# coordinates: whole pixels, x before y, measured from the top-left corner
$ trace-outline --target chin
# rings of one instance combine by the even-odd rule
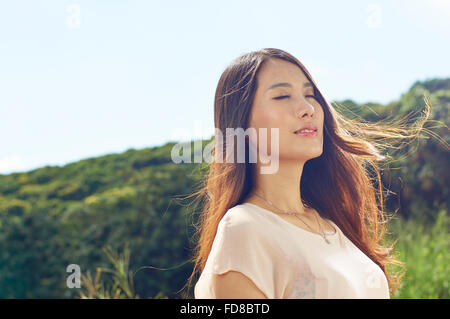
[[[305,162],[310,160],[311,159],[319,157],[323,153],[319,153],[315,154],[300,154],[296,155],[294,154],[284,155],[280,155],[280,161],[284,161],[282,160],[289,161],[294,161]]]
[[[321,156],[323,152],[319,151],[315,152],[310,151],[308,152],[295,152],[287,153],[285,152],[280,154],[280,161],[282,160],[286,160],[301,161],[305,162],[311,159],[313,159]]]

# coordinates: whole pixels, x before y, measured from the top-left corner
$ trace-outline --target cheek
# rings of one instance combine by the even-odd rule
[[[277,127],[281,128],[283,123],[285,123],[285,121],[282,114],[273,108],[267,107],[260,107],[254,114],[252,120],[252,127],[261,128],[268,128]]]
[[[271,144],[272,140],[279,145],[278,148],[280,148],[280,140],[286,139],[281,136],[283,133],[283,126],[285,126],[286,120],[284,115],[277,111],[272,108],[266,107],[260,107],[252,112],[249,122],[249,127],[256,128],[257,140],[252,142],[253,144],[257,144],[257,147],[267,151],[271,150],[272,146]],[[272,138],[271,129],[273,128],[279,128],[278,139],[274,135]],[[266,133],[260,131],[260,129],[266,129],[265,131]],[[264,136],[266,137],[264,140]]]
[[[323,109],[320,109],[320,123],[322,127],[323,130],[325,123],[324,118],[324,114]]]

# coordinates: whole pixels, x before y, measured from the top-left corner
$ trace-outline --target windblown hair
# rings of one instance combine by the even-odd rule
[[[402,125],[402,120],[386,124],[374,123],[346,118],[335,110],[326,100],[305,66],[297,59],[285,51],[273,48],[267,48],[245,54],[237,58],[225,69],[220,78],[216,89],[214,105],[214,127],[225,133],[226,128],[247,128],[252,102],[258,85],[257,78],[258,71],[267,59],[277,58],[285,60],[298,66],[314,86],[315,93],[323,109],[324,115],[324,147],[321,156],[308,160],[304,166],[301,181],[301,201],[313,208],[323,217],[332,220],[353,243],[383,270],[388,280],[390,293],[394,293],[399,288],[404,272],[392,272],[385,267],[389,264],[395,264],[405,270],[405,264],[395,257],[393,246],[385,247],[386,220],[388,216],[384,210],[383,192],[380,174],[380,166],[377,162],[391,157],[381,155],[381,149],[391,145],[383,142],[392,139],[412,139],[418,136],[430,113],[429,105],[417,125]],[[243,202],[252,189],[253,164],[247,161],[248,145],[246,145],[246,163],[213,161],[207,165],[208,173],[204,177],[200,190],[192,194],[202,203],[194,237],[198,236],[193,257],[194,269],[188,281],[189,288],[195,275],[203,271],[213,243],[219,222],[229,209]],[[225,158],[227,143],[217,144],[217,134],[213,154],[220,154]]]

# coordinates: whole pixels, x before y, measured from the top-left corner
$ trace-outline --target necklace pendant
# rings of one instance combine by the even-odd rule
[[[330,244],[330,242],[325,236],[325,234],[323,237],[326,243],[329,244]]]

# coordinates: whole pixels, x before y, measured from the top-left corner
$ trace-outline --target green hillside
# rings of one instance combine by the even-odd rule
[[[171,159],[171,151],[174,141],[161,146],[138,150],[130,149],[123,153],[86,159],[63,166],[47,166],[27,172],[0,175],[0,298],[74,298],[79,296],[80,289],[66,287],[66,267],[70,264],[79,264],[82,273],[95,272],[96,267],[110,267],[109,261],[101,249],[108,245],[121,252],[127,242],[130,249],[130,270],[134,271],[143,266],[153,266],[161,269],[144,268],[137,272],[133,278],[135,293],[142,298],[155,297],[159,292],[170,298],[181,298],[180,291],[192,270],[192,264],[185,262],[191,255],[192,223],[196,221],[188,202],[177,201],[176,196],[186,195],[198,189],[204,164],[174,164]],[[383,175],[385,186],[400,196],[390,195],[386,203],[389,211],[397,211],[409,223],[417,222],[426,229],[435,226],[439,211],[447,214],[450,203],[449,151],[436,137],[418,140],[402,150],[402,154],[410,150],[411,154],[393,163]],[[450,78],[417,82],[397,100],[385,105],[370,103],[359,105],[350,100],[335,102],[334,107],[350,118],[360,117],[369,121],[378,121],[387,117],[398,118],[407,113],[424,110],[423,94],[428,97],[432,105],[431,119],[448,125],[450,104]],[[440,288],[422,293],[428,296],[449,297],[448,290],[442,289],[442,285],[448,284],[448,267],[442,265],[441,274],[434,279],[422,278],[426,282],[438,281]],[[444,141],[450,144],[448,127],[439,125],[429,128]],[[430,261],[450,264],[448,255]],[[420,293],[406,285],[404,291],[411,295]],[[448,236],[448,224],[444,222],[442,230]],[[448,251],[448,242],[438,248]]]

